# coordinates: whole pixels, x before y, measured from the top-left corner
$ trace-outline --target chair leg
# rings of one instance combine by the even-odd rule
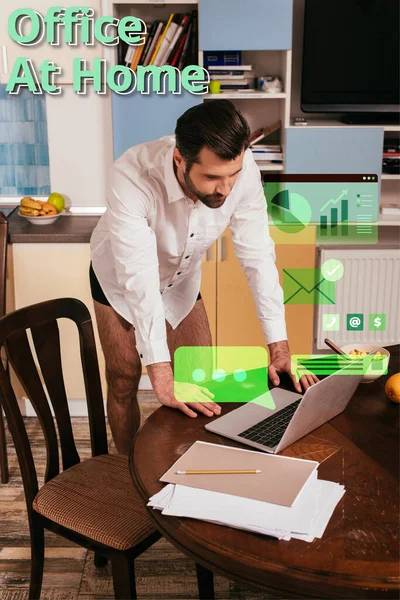
[[[97,568],[101,568],[105,567],[108,563],[108,558],[99,554],[98,552],[94,552],[94,563],[96,567]]]
[[[136,600],[137,597],[136,592],[135,577],[134,564],[134,560],[130,558],[127,554],[122,553],[119,555],[113,556],[111,559],[112,572],[115,600]]]
[[[31,572],[29,594],[29,600],[40,600],[43,574],[44,560],[44,528],[33,520],[31,527]]]
[[[198,584],[199,596],[199,600],[214,600],[214,586],[213,573],[206,568],[196,562],[196,572]]]
[[[1,483],[5,484],[8,483],[9,479],[8,462],[7,455],[6,438],[4,420],[2,409],[0,403],[0,465]]]

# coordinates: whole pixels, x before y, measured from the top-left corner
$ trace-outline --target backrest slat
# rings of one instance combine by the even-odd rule
[[[29,440],[19,406],[12,387],[9,376],[4,367],[2,361],[0,361],[0,385],[2,404],[6,415],[8,427],[12,434],[19,463],[21,470],[28,511],[31,509],[33,500],[38,491],[38,483],[36,471]],[[14,442],[18,439],[18,443]]]
[[[96,456],[108,453],[107,435],[105,419],[105,415],[102,392],[94,334],[91,319],[80,323],[79,329],[81,356],[88,411],[89,424],[91,436],[91,445],[92,455]]]
[[[74,441],[68,404],[65,388],[62,367],[60,345],[60,337],[57,321],[53,321],[48,323],[31,327],[31,333],[39,363],[51,404],[53,408],[57,423],[60,441],[63,467],[64,470],[80,462],[79,455]]]
[[[9,336],[6,342],[6,348],[9,359],[12,366],[36,412],[41,424],[46,444],[47,456],[47,464],[45,478],[46,483],[59,473],[59,457],[57,436],[53,420],[46,395],[43,388],[32,354],[29,344],[28,338],[25,330],[21,330]]]

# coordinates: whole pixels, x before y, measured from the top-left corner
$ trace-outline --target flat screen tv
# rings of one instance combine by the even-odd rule
[[[399,58],[400,28],[399,0],[305,0],[302,78],[301,107],[304,112],[361,113],[384,113],[397,119],[400,101],[400,62]]]

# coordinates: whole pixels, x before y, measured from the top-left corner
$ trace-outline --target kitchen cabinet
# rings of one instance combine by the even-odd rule
[[[325,127],[321,126],[315,127],[292,127],[286,128],[286,155],[285,174],[377,174],[380,180],[382,168],[383,127]]]
[[[104,398],[106,398],[106,389],[104,359],[99,340],[89,282],[88,270],[90,262],[90,253],[89,244],[81,243],[18,243],[11,246],[13,270],[15,309],[39,302],[62,297],[72,297],[81,300],[89,309],[93,322]],[[59,319],[62,362],[68,399],[85,399],[84,385],[80,360],[78,330],[73,322],[65,319]]]
[[[44,60],[50,60],[62,69],[62,73],[54,78],[55,84],[73,84],[73,58],[87,59],[87,69],[91,69],[93,58],[97,57],[102,58],[103,54],[102,45],[96,39],[92,46],[79,43],[80,26],[77,27],[78,37],[78,44],[74,46],[65,44],[63,26],[59,27],[59,38],[61,43],[57,45],[51,45],[45,41],[46,35],[40,43],[33,45],[21,45],[12,40],[8,32],[8,20],[11,13],[18,8],[27,8],[35,10],[45,17],[49,7],[56,6],[52,0],[27,0],[23,3],[16,4],[13,0],[1,0],[0,5],[0,49],[2,56],[6,55],[6,69],[3,60],[0,61],[0,83],[7,83],[13,66],[17,57],[24,57],[32,60],[35,69],[39,75],[38,68]],[[90,7],[94,9],[96,17],[101,15],[101,0],[91,0]],[[31,30],[31,26],[27,18],[22,26],[22,32],[28,34]],[[64,0],[62,4],[63,8],[78,5],[74,0]]]
[[[55,298],[72,297],[81,300],[89,309],[93,321],[104,399],[106,397],[105,362],[99,339],[90,288],[88,272],[90,261],[90,247],[88,243],[16,243],[9,246],[9,263],[7,287],[8,300],[7,305],[8,312],[25,306]],[[59,322],[62,358],[67,396],[69,400],[81,400],[85,397],[84,386],[80,363],[79,344],[77,329],[73,322],[61,318]],[[216,245],[214,245],[203,258],[202,268],[203,272],[201,291],[209,319],[214,343],[216,343]],[[147,373],[144,367],[143,374]]]
[[[291,50],[292,36],[292,0],[251,0],[247,2],[240,0],[199,0],[199,46],[201,50],[276,50]]]

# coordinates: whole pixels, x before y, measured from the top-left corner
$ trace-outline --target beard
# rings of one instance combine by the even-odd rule
[[[226,197],[220,194],[204,194],[197,189],[193,183],[190,177],[189,173],[186,168],[183,174],[186,185],[190,192],[198,198],[203,204],[212,209],[216,209],[223,205],[225,201]]]

